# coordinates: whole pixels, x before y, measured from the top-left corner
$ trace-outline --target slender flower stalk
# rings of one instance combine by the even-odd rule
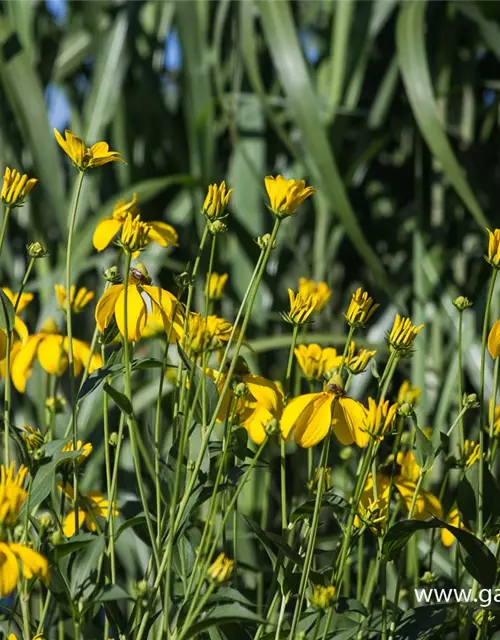
[[[0,256],[2,251],[6,235],[7,225],[8,227],[8,222],[12,208],[10,205],[6,205],[4,212],[4,215],[0,232]]]

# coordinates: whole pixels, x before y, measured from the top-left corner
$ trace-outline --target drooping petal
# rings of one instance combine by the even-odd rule
[[[284,438],[288,438],[292,431],[296,426],[303,413],[307,411],[310,405],[323,394],[319,393],[309,393],[297,397],[290,401],[285,407],[281,421],[281,430]]]
[[[176,230],[169,224],[159,221],[148,221],[148,225],[152,227],[149,236],[150,241],[153,241],[164,247],[171,246],[178,246],[178,235]]]
[[[134,285],[129,285],[127,293],[127,337],[129,341],[137,342],[141,337],[145,327],[147,318],[147,307],[145,301],[142,297],[138,287]],[[115,309],[115,316],[118,328],[122,336],[125,336],[125,290],[123,287],[117,299]]]
[[[420,489],[415,501],[414,509],[412,514],[412,518],[418,520],[424,520],[434,516],[438,518],[442,519],[443,515],[442,507],[437,497],[430,492],[424,489]],[[394,483],[403,499],[407,512],[409,512],[412,504],[416,488],[416,484],[412,481],[403,479],[400,477],[396,477]]]
[[[65,536],[69,538],[75,535],[75,511],[71,510],[65,517],[63,521],[63,531]],[[83,509],[79,508],[78,513],[78,531],[81,528],[86,518],[86,514]]]
[[[163,322],[165,333],[170,335],[170,342],[180,341],[183,336],[184,322],[184,318],[182,305],[176,297],[168,291],[159,287],[145,285],[141,287],[151,299],[152,303],[152,313],[159,314]]]
[[[494,360],[500,356],[500,320],[497,320],[493,325],[489,333],[487,345],[490,355]]]
[[[14,330],[18,335],[23,344],[25,344],[27,340],[29,333],[28,329],[26,325],[22,319],[17,315],[15,315],[14,322]]]
[[[65,372],[68,366],[68,355],[64,348],[64,337],[56,334],[42,336],[38,349],[38,357],[40,364],[45,371],[51,375],[60,376]]]
[[[260,405],[257,405],[254,411],[251,411],[247,418],[241,421],[242,426],[246,428],[250,437],[255,444],[260,445],[266,437],[265,426],[273,417],[272,413],[264,406]]]
[[[368,445],[370,435],[361,429],[364,427],[366,416],[366,410],[362,404],[353,399],[345,397],[342,397],[337,400],[334,410],[334,418],[333,429],[335,434],[341,443],[345,445],[354,442],[359,446],[362,447]]]
[[[16,587],[19,577],[19,569],[16,557],[10,549],[8,544],[2,542],[0,545],[0,597],[3,598],[9,595]]]
[[[74,365],[75,376],[79,375],[88,365],[89,374],[90,373],[103,366],[102,358],[100,354],[96,353],[91,354],[90,347],[87,343],[73,338]],[[67,339],[65,344],[67,348]]]
[[[96,305],[95,316],[96,322],[98,329],[102,334],[111,322],[114,315],[117,301],[120,294],[123,290],[123,285],[112,285],[105,291]]]
[[[9,546],[12,552],[18,557],[22,564],[22,568],[23,576],[29,579],[37,576],[46,582],[49,577],[49,569],[47,559],[37,552],[30,548],[18,543],[9,543]]]
[[[251,394],[255,399],[258,405],[261,405],[272,413],[277,412],[281,407],[283,395],[275,383],[261,376],[252,374],[247,374],[243,379],[247,386]]]
[[[311,414],[307,415],[308,411],[303,412],[297,423],[294,436],[295,440],[301,447],[308,448],[316,445],[326,437],[332,424],[332,407],[333,397],[328,394],[321,394],[319,398],[309,405]]]
[[[109,245],[122,226],[121,222],[111,217],[107,217],[99,222],[93,234],[93,245],[97,251],[101,251]]]
[[[20,348],[15,354],[13,352],[11,359],[11,379],[16,389],[21,393],[25,391],[26,383],[31,374],[33,363],[36,357],[39,344],[45,336],[38,334],[29,337],[25,345]]]

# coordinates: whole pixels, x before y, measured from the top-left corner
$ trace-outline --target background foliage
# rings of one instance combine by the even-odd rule
[[[328,313],[315,323],[309,338],[341,347],[346,336],[341,314],[352,291],[362,282],[384,307],[368,334],[368,341],[383,350],[383,339],[396,310],[411,312],[414,323],[426,322],[407,374],[422,390],[418,423],[440,429],[456,406],[456,313],[450,302],[457,294],[466,295],[476,303],[465,319],[467,390],[477,390],[479,382],[479,348],[476,327],[482,316],[488,267],[481,259],[486,241],[485,227],[496,223],[499,188],[499,107],[500,7],[487,2],[307,1],[70,2],[56,16],[51,3],[3,1],[0,7],[0,166],[15,166],[41,179],[27,204],[12,219],[1,263],[3,285],[15,287],[25,270],[24,244],[38,239],[47,244],[52,257],[37,262],[37,278],[28,288],[40,293],[39,303],[28,310],[31,329],[56,310],[52,285],[62,281],[68,213],[75,175],[58,149],[49,124],[69,127],[89,143],[103,139],[125,156],[128,165],[113,165],[86,178],[80,209],[73,265],[74,279],[100,292],[104,286],[100,270],[113,263],[113,252],[97,256],[90,241],[97,221],[111,212],[114,202],[137,192],[144,219],[170,221],[180,232],[180,248],[169,253],[150,246],[143,256],[155,280],[173,289],[173,276],[194,259],[203,222],[199,209],[208,183],[225,179],[235,191],[230,206],[230,232],[217,246],[216,271],[229,273],[229,298],[223,302],[223,314],[230,318],[237,308],[259,251],[252,238],[270,230],[272,219],[263,204],[263,176],[271,172],[306,178],[319,193],[284,230],[254,314],[248,358],[268,377],[278,376],[284,368],[289,335],[277,312],[286,307],[286,291],[301,275],[326,280],[334,292]],[[38,372],[37,382],[29,384],[29,402],[15,403],[14,421],[32,423],[43,413],[43,379]],[[80,422],[98,452],[100,390],[86,400]],[[147,372],[133,408],[147,419],[149,406],[156,392],[153,373]],[[118,550],[139,568],[145,557],[131,536]],[[76,336],[90,340],[94,319],[82,314]],[[88,481],[101,477],[102,455],[89,462]],[[245,492],[246,508],[252,513],[252,488]],[[367,378],[355,382],[360,394]],[[500,306],[495,298],[493,316],[497,318]],[[491,374],[487,372],[487,390],[491,390]]]

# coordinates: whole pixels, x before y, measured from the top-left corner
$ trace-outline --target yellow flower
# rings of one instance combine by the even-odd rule
[[[385,535],[387,521],[388,509],[387,499],[378,498],[375,500],[373,496],[373,482],[372,475],[370,474],[365,485],[364,491],[359,503],[356,516],[354,522],[355,527],[360,528],[364,525],[368,526],[374,535],[379,536]]]
[[[286,180],[283,176],[279,175],[275,177],[271,176],[265,176],[265,186],[269,199],[269,207],[276,216],[281,218],[295,214],[297,209],[305,199],[315,194],[316,190],[313,187],[307,186],[304,180],[293,180],[295,179]]]
[[[146,223],[141,220],[139,215],[134,217],[130,214],[128,214],[121,228],[121,235],[117,244],[127,253],[131,254],[135,257],[143,250],[144,250],[150,241],[149,236],[152,228]]]
[[[23,439],[29,451],[35,451],[39,449],[44,443],[44,437],[40,431],[30,426],[23,424],[23,430],[21,433]]]
[[[489,235],[488,254],[486,259],[492,267],[496,268],[500,268],[500,229],[494,229],[493,232],[487,229]]]
[[[10,542],[0,542],[0,597],[3,598],[9,595],[15,588],[19,581],[20,576],[19,565],[20,563],[23,577],[27,579],[36,578],[40,578],[47,584],[50,577],[48,563],[46,559],[37,552],[30,548],[21,544]]]
[[[497,320],[493,325],[489,333],[488,340],[488,350],[491,356],[494,360],[500,356],[500,320]]]
[[[226,283],[228,278],[228,273],[220,274],[214,272],[210,273],[210,278],[207,284],[207,290],[208,296],[210,300],[218,300],[223,297],[224,289]]]
[[[72,285],[70,289],[70,305],[73,313],[80,313],[95,296],[94,292],[91,291],[84,287],[77,290],[75,285]],[[58,303],[61,310],[65,311],[68,305],[67,294],[65,286],[59,284],[54,286]]]
[[[93,447],[91,443],[83,443],[80,439],[77,442],[77,447],[76,451],[81,451],[81,455],[76,458],[77,466],[81,466],[93,452]],[[58,465],[59,470],[64,474],[72,473],[74,466],[74,459],[70,459],[64,461]],[[75,450],[73,442],[69,441],[62,449],[61,452],[71,452]]]
[[[194,355],[208,351],[212,351],[220,348],[224,342],[228,341],[232,331],[232,325],[227,321],[215,315],[203,316],[197,313],[193,313],[189,315],[186,340],[187,352]]]
[[[89,531],[93,532],[97,530],[95,519],[99,517],[107,518],[110,514],[110,503],[100,491],[90,491],[85,494],[79,491],[78,506],[78,529],[80,529],[84,524]],[[66,537],[72,537],[75,533],[75,510],[71,509],[64,518],[63,523],[63,531]],[[58,483],[58,487],[66,496],[73,505],[75,504],[73,487],[68,483],[64,484]],[[119,515],[119,510],[113,501],[111,508],[113,515]]]
[[[97,251],[102,251],[107,247],[122,228],[129,217],[136,218],[140,213],[137,203],[137,194],[134,194],[131,202],[120,201],[115,205],[112,215],[101,220],[98,224],[94,232],[93,239],[93,245]],[[149,227],[148,242],[155,242],[163,247],[172,246],[178,246],[178,235],[174,228],[168,224],[160,221],[147,221]]]
[[[11,364],[11,376],[13,384],[20,393],[25,391],[26,383],[31,374],[33,364],[36,358],[44,370],[49,374],[59,376],[63,375],[68,366],[68,357],[69,347],[68,338],[60,334],[58,327],[53,319],[47,319],[40,332],[29,336],[25,344],[16,343],[12,349]],[[98,368],[102,367],[102,359],[99,353],[91,354],[90,347],[87,343],[73,338],[74,373],[77,377],[89,362],[89,372],[91,373]]]
[[[362,429],[366,420],[366,410],[362,404],[353,399],[346,397],[340,382],[332,379],[324,388],[322,392],[302,395],[290,401],[284,409],[281,425],[283,435],[286,439],[293,434],[295,441],[302,447],[308,448],[315,445],[326,437],[331,428],[340,443],[344,445],[355,443],[362,448],[369,442],[369,435]]]
[[[423,327],[424,325],[422,324],[418,326],[413,325],[410,319],[402,317],[398,314],[397,314],[394,321],[393,326],[388,336],[388,342],[391,348],[401,353],[401,355],[407,355],[411,350],[414,340]]]
[[[208,578],[215,583],[220,584],[226,582],[230,579],[234,569],[234,561],[228,558],[224,553],[220,553],[216,560],[211,564],[207,571]]]
[[[311,599],[311,604],[318,609],[325,611],[333,606],[335,601],[335,596],[336,590],[334,586],[330,585],[326,587],[322,585],[315,585],[313,593]]]
[[[143,334],[147,323],[148,304],[152,313],[157,314],[163,323],[164,330],[168,334],[172,324],[172,341],[178,340],[182,336],[183,322],[181,305],[175,296],[169,292],[159,287],[151,286],[151,279],[144,265],[138,264],[130,270],[128,287],[127,314],[127,328],[129,341],[137,342]],[[117,284],[109,287],[103,294],[97,304],[95,312],[95,317],[98,329],[102,334],[115,319],[120,335],[125,336],[125,284]],[[147,302],[143,295],[147,295]]]
[[[15,313],[13,328],[16,333],[23,344],[25,344],[28,338],[29,332],[24,322],[18,314],[32,301],[34,297],[32,293],[22,293],[20,297],[18,293],[13,293],[8,287],[2,287],[2,290],[14,307],[17,304],[16,315]],[[4,359],[6,355],[7,343],[7,335],[5,331],[0,328],[0,360]]]
[[[479,444],[469,440],[465,440],[463,447],[462,455],[462,459],[465,469],[467,469],[480,460],[480,446]]]
[[[359,288],[353,294],[348,308],[345,317],[348,323],[353,327],[365,327],[371,318],[375,311],[379,308],[379,304],[374,303],[373,298],[369,297],[368,293]]]
[[[15,466],[13,461],[7,469],[4,464],[0,466],[0,525],[15,526],[21,509],[28,495],[24,488],[25,481],[27,473],[27,467],[21,465],[17,473],[15,471]]]
[[[322,349],[318,344],[310,344],[308,345],[300,345],[293,350],[303,374],[307,379],[314,380],[318,380],[322,379],[324,375],[333,369],[339,366],[342,360],[342,356],[337,354],[336,348],[326,348]]]
[[[299,280],[299,284],[298,291],[300,295],[302,293],[305,298],[312,294],[317,294],[317,301],[314,310],[316,312],[320,312],[324,307],[330,298],[332,293],[326,282],[317,282],[301,277]]]
[[[307,323],[309,318],[314,311],[316,307],[318,299],[318,295],[314,293],[307,295],[300,291],[296,294],[290,289],[288,289],[290,307],[290,311],[286,313],[282,313],[283,318],[288,322],[295,325],[303,325]]]
[[[12,207],[17,207],[23,204],[27,195],[29,194],[39,180],[32,178],[28,178],[27,174],[21,175],[17,170],[6,167],[4,174],[2,190],[0,196],[5,205]]]
[[[356,375],[364,372],[372,358],[376,355],[376,350],[369,350],[362,348],[358,350],[357,355],[355,352],[356,347],[354,341],[350,342],[346,356],[345,367],[354,375]]]
[[[464,524],[461,519],[460,513],[455,506],[449,513],[446,518],[446,523],[452,526],[463,530],[467,530],[467,528]],[[448,530],[443,528],[441,531],[441,538],[442,544],[446,547],[450,547],[455,540],[455,536]]]
[[[381,441],[385,436],[391,430],[397,410],[397,404],[390,405],[388,400],[382,401],[378,403],[370,397],[368,400],[368,407],[366,419],[363,429],[374,439]]]
[[[414,386],[406,379],[401,385],[398,392],[397,400],[397,404],[400,405],[406,403],[414,407],[418,404],[419,399],[421,395],[421,388]]]
[[[45,640],[46,636],[42,633],[40,633],[33,637],[32,640]],[[8,637],[8,640],[17,640],[16,634],[10,633]]]
[[[396,473],[394,477],[394,487],[401,497],[405,511],[409,513],[420,474],[420,468],[416,462],[413,452],[398,452],[396,460]],[[420,488],[413,511],[412,518],[418,520],[424,520],[433,516],[442,519],[442,507],[440,501],[430,491]],[[388,503],[390,482],[390,477],[384,473],[378,472],[376,476],[377,480],[377,495],[379,502],[379,511],[387,517],[389,509]],[[371,473],[361,495],[360,503],[366,510],[373,499],[373,478]],[[391,463],[389,469],[393,468]]]
[[[76,136],[69,130],[65,130],[64,137],[54,128],[54,134],[58,143],[71,160],[75,167],[82,171],[91,168],[99,167],[114,161],[124,161],[120,153],[109,150],[109,145],[105,142],[99,142],[88,148],[83,140]]]
[[[228,204],[230,196],[234,189],[227,190],[225,181],[221,181],[220,185],[215,184],[209,185],[206,197],[202,209],[202,213],[211,221],[225,217],[225,210]]]

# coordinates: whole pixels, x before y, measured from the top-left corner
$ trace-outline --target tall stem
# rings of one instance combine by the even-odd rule
[[[78,436],[76,406],[74,366],[72,335],[72,317],[70,299],[71,283],[71,261],[74,233],[76,222],[78,206],[85,173],[82,170],[78,175],[70,219],[66,255],[66,293],[67,297],[66,314],[66,318],[68,345],[68,367],[70,379],[70,388],[72,419],[72,427],[73,447],[76,452],[78,446]],[[76,457],[73,463],[73,488],[75,499],[75,531],[78,532],[79,528],[78,503],[78,465]]]
[[[458,400],[459,412],[461,412],[463,408],[463,381],[462,358],[463,327],[463,310],[459,310],[458,331]],[[464,444],[464,428],[463,415],[460,421],[460,442],[461,450],[463,450]]]
[[[8,221],[12,208],[11,206],[7,205],[5,209],[4,216],[1,229],[0,232],[0,255],[1,253],[3,248],[4,240],[5,240]]]

